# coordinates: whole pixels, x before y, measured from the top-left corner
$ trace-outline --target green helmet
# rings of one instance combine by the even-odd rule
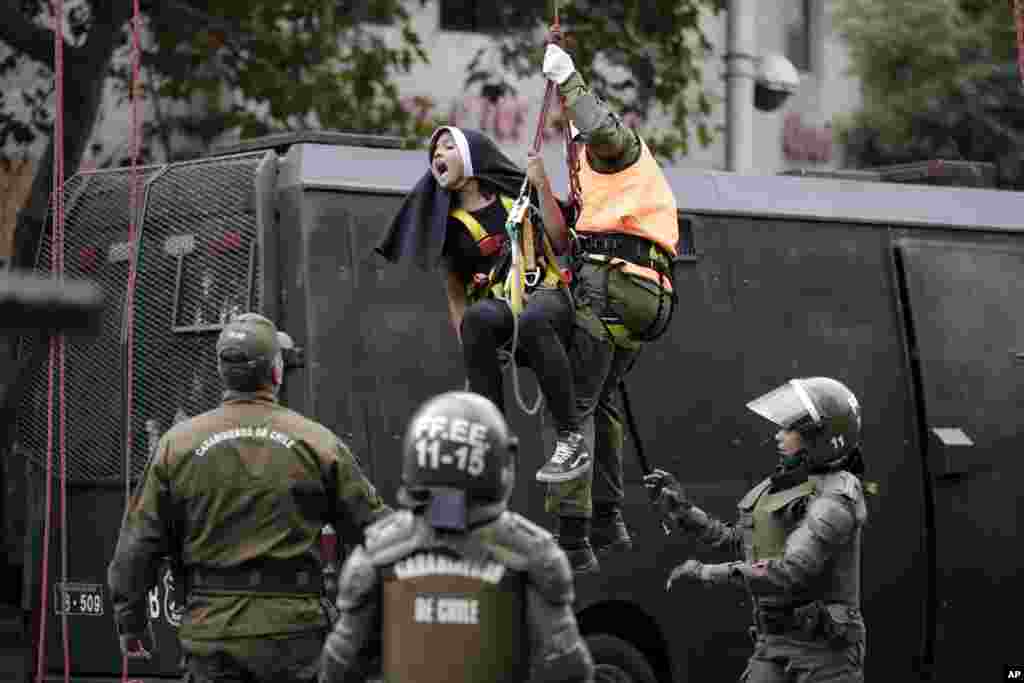
[[[747,404],[748,408],[782,428],[799,432],[805,444],[807,462],[811,469],[821,469],[835,464],[860,448],[861,439],[861,416],[859,403],[855,395],[842,382],[826,377],[793,379]]]
[[[411,419],[404,438],[402,478],[397,497],[400,506],[417,509],[425,508],[427,520],[434,528],[463,530],[470,524],[494,518],[506,509],[515,479],[517,443],[499,409],[485,397],[471,392],[453,391],[434,397],[421,406]]]

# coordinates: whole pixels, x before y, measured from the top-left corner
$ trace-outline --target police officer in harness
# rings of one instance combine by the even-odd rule
[[[747,404],[750,409],[780,427],[776,437],[780,460],[775,472],[747,493],[739,503],[739,521],[732,526],[713,518],[687,500],[676,478],[660,469],[644,478],[647,486],[659,492],[656,502],[673,525],[713,547],[734,549],[743,559],[737,562],[706,564],[690,559],[672,570],[667,586],[680,579],[707,585],[729,584],[746,588],[752,597],[756,646],[741,680],[754,683],[862,682],[866,627],[860,610],[860,568],[861,536],[867,515],[861,478],[863,463],[860,446],[861,415],[857,399],[847,387],[832,378],[794,379]]]
[[[613,395],[647,343],[658,338],[669,328],[675,301],[671,275],[679,237],[677,205],[669,183],[644,140],[601,100],[579,74],[571,57],[554,43],[561,40],[560,28],[552,27],[542,69],[546,78],[558,86],[579,145],[577,177],[582,208],[574,219],[575,271],[573,276],[576,319],[570,355],[578,420],[586,439],[593,435],[593,466],[578,470],[576,453],[558,448],[536,475],[536,479],[549,484],[545,508],[557,516],[559,540],[577,573],[599,571],[597,553],[631,549],[632,541],[621,512],[625,494],[622,459],[624,434]]]
[[[283,374],[280,334],[268,318],[247,312],[226,325],[217,342],[218,370],[227,389],[220,407],[180,423],[164,434],[126,511],[115,554],[108,568],[108,582],[123,653],[130,658],[149,658],[153,645],[145,598],[155,580],[157,568],[164,555],[173,557],[187,580],[188,601],[178,633],[191,681],[314,681],[328,621],[321,603],[321,569],[318,556],[318,537],[325,522],[348,534],[351,544],[362,541],[361,529],[390,512],[346,445],[328,429],[278,404],[276,396]]]
[[[567,558],[549,533],[506,508],[515,480],[517,445],[497,407],[484,397],[469,392],[448,392],[426,402],[412,418],[404,439],[402,481],[397,500],[403,508],[368,529],[365,546],[355,550],[346,561],[339,584],[339,617],[324,649],[320,683],[341,682],[362,660],[371,640],[381,639],[381,674],[386,681],[473,683],[525,681],[592,681],[594,666],[573,614],[573,581]]]

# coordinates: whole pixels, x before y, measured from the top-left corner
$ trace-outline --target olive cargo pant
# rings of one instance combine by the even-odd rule
[[[317,680],[321,652],[326,634],[320,631],[301,634],[234,639],[214,642],[201,641],[182,641],[182,647],[185,652],[185,683],[309,683]]]
[[[585,261],[576,275],[576,326],[570,351],[578,412],[584,433],[594,457],[594,466],[578,479],[556,484],[549,484],[545,502],[546,511],[562,516],[592,517],[594,503],[621,503],[624,493],[622,453],[624,442],[623,426],[615,401],[615,393],[619,381],[633,365],[644,343],[632,337],[647,330],[656,318],[661,328],[670,312],[669,294],[660,292],[656,284],[602,262]]]

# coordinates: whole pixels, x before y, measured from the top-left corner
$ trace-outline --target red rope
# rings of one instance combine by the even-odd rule
[[[559,100],[563,122],[563,135],[567,161],[569,169],[569,200],[574,209],[574,213],[578,218],[582,205],[581,191],[579,180],[579,166],[578,145],[573,141],[565,99],[556,89],[552,82],[548,81],[545,92],[537,134],[534,143],[534,152],[539,151],[541,132],[546,123],[551,100],[556,92]],[[555,0],[554,5],[554,20],[551,33],[549,33],[549,41],[561,44],[560,31],[559,2]]]
[[[1011,8],[1015,18],[1017,37],[1018,59],[1018,67],[1023,87],[1024,85],[1024,0],[1011,0]]]
[[[55,210],[54,230],[58,247],[55,251],[57,258],[56,276],[63,281],[65,270],[65,224],[63,186],[65,178],[64,94],[63,23],[63,0],[55,0],[55,68],[57,76],[57,92],[55,130],[55,154],[56,168],[54,188]],[[61,581],[65,585],[68,579],[66,431],[66,406],[65,383],[66,337],[62,334],[57,337],[59,414],[59,429],[58,438],[60,458]],[[62,645],[65,683],[70,682],[70,639],[67,610],[62,610]]]
[[[61,501],[61,517],[66,521],[66,470],[64,392],[64,366],[65,352],[63,335],[50,336],[49,344],[47,406],[47,449],[45,511],[40,584],[40,612],[36,670],[36,682],[42,681],[46,667],[46,642],[49,601],[49,560],[53,510],[54,403],[55,371],[58,375],[60,412],[58,434],[58,449],[60,453]],[[51,273],[62,280],[64,243],[63,226],[64,133],[63,68],[63,0],[52,0],[50,8],[54,25],[55,124],[53,134],[53,165],[52,208]],[[62,633],[65,682],[69,680],[69,645],[66,610],[62,610]],[[62,575],[66,581],[66,553],[62,557]],[[66,550],[66,529],[62,522],[62,545]]]
[[[131,459],[133,434],[132,423],[133,401],[133,358],[134,298],[137,268],[136,255],[136,241],[137,237],[136,222],[139,193],[138,161],[141,144],[141,135],[138,112],[140,63],[141,59],[140,34],[140,9],[139,0],[132,0],[133,5],[132,28],[132,48],[133,58],[130,88],[131,100],[131,176],[129,206],[129,232],[128,236],[129,256],[129,271],[126,291],[125,324],[126,393],[125,420],[125,500],[126,512],[130,501]],[[122,658],[122,683],[128,683],[128,659],[125,654]]]

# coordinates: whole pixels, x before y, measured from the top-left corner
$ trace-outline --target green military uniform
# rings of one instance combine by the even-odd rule
[[[145,600],[162,556],[175,557],[188,586],[188,598],[178,635],[195,679],[204,680],[235,671],[242,680],[314,680],[317,658],[328,623],[321,603],[318,539],[325,522],[352,534],[389,512],[346,445],[327,428],[278,404],[269,383],[259,387],[229,381],[233,371],[276,355],[276,373],[281,371],[273,323],[248,313],[244,322],[228,324],[217,344],[225,382],[251,390],[228,389],[220,407],[178,424],[163,436],[129,505],[107,577],[120,633],[143,634],[147,623]]]
[[[549,485],[545,503],[546,510],[566,518],[596,518],[591,538],[598,549],[611,543],[630,543],[623,526],[617,531],[613,525],[622,523],[619,509],[624,498],[623,466],[622,462],[623,426],[614,400],[618,382],[634,363],[644,343],[638,333],[644,330],[663,327],[670,312],[668,293],[658,291],[656,286],[599,260],[582,257],[574,276],[577,324],[571,352],[579,415],[593,418],[593,426],[585,425],[585,433],[593,433],[594,467],[578,479]],[[638,136],[591,91],[577,71],[558,87],[587,147],[588,161],[595,171],[611,174],[624,170],[638,161],[642,148]],[[566,545],[575,568],[581,569],[571,546]],[[621,319],[621,324],[607,324],[610,318]]]

